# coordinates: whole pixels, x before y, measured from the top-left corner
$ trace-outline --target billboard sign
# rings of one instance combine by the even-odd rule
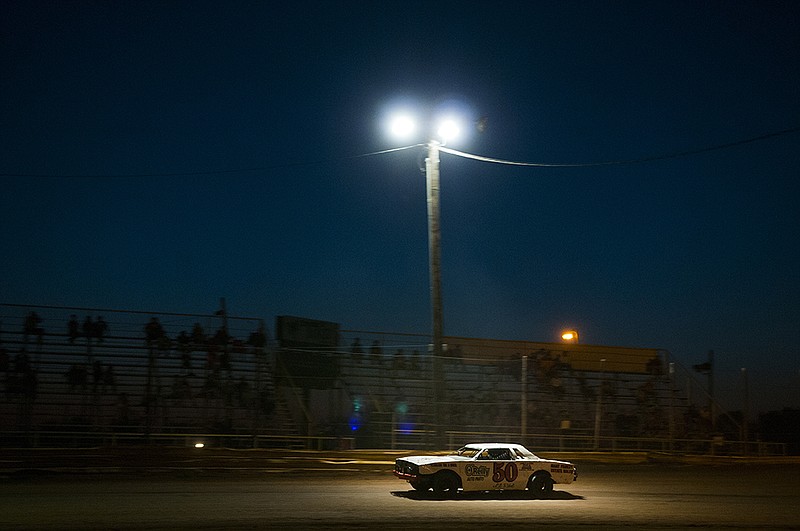
[[[338,347],[339,337],[339,324],[337,323],[290,316],[277,316],[276,321],[276,337],[282,348],[307,348],[334,349]]]
[[[499,340],[453,337],[447,337],[443,339],[447,346],[446,355],[450,357],[460,357],[465,364],[483,364],[504,361],[519,360],[523,355],[534,361],[559,363],[562,367],[577,371],[629,373],[640,374],[652,374],[661,370],[661,363],[657,349],[618,347],[564,343],[546,343],[527,341]]]

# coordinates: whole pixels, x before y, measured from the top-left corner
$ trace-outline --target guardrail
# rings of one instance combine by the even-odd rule
[[[245,449],[271,448],[313,450],[346,450],[355,448],[354,439],[350,437],[278,435],[270,434],[217,434],[184,432],[176,433],[103,432],[78,431],[37,431],[33,432],[4,432],[2,447],[37,448],[76,448],[141,446],[146,445],[155,446],[192,447],[201,444],[206,447]]]
[[[787,456],[787,447],[785,443],[779,443],[756,441],[730,441],[718,436],[707,439],[673,439],[642,437],[602,436],[562,434],[553,435],[547,434],[530,434],[523,436],[513,433],[466,432],[447,431],[449,449],[456,449],[467,442],[482,440],[495,440],[499,442],[519,442],[536,451],[609,451],[613,452],[636,451],[649,451],[663,453],[709,455],[746,456]]]
[[[201,444],[207,447],[249,449],[351,450],[356,448],[356,440],[352,437],[276,435],[272,434],[218,434],[183,432],[175,433],[105,432],[79,431],[41,431],[23,432],[3,432],[3,447],[50,448],[77,448],[139,446],[144,445],[190,447]],[[640,452],[645,451],[681,455],[742,456],[787,456],[787,444],[757,441],[728,441],[718,437],[707,439],[669,439],[638,437],[602,437],[598,440],[588,435],[571,435],[529,434],[523,437],[515,433],[447,431],[447,449],[454,450],[469,442],[488,441],[520,443],[537,452]],[[405,431],[393,430],[391,450],[428,448],[436,433],[425,430]]]

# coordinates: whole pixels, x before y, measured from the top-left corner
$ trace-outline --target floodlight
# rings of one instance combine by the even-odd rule
[[[393,137],[400,139],[409,139],[415,134],[417,127],[416,122],[412,116],[408,114],[397,114],[390,119],[389,128]]]
[[[441,121],[437,133],[444,143],[445,142],[451,140],[457,139],[460,134],[460,126],[458,121],[452,118],[448,118]]]

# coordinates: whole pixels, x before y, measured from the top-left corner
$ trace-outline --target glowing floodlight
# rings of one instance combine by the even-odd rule
[[[452,118],[448,118],[441,121],[437,133],[442,140],[443,141],[450,141],[458,138],[460,134],[460,126],[458,121]]]
[[[416,132],[417,126],[416,122],[412,116],[407,114],[397,114],[391,118],[389,125],[390,131],[393,137],[400,139],[410,139]]]

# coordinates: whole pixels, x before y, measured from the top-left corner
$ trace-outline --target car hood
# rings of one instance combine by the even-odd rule
[[[441,456],[412,456],[401,458],[399,459],[418,465],[425,465],[433,463],[467,461],[472,460],[463,456],[451,455],[443,455]]]

